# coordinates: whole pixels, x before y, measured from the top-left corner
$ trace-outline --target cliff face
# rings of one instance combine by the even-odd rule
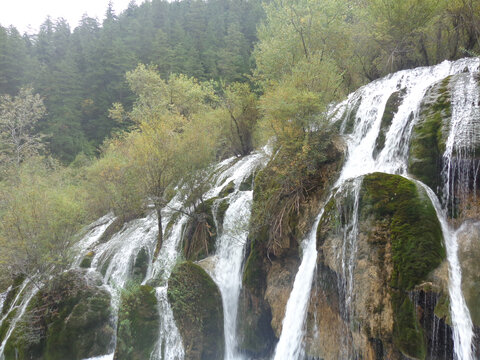
[[[324,212],[317,230],[317,266],[307,316],[304,346],[307,357],[317,359],[359,358],[366,359],[454,359],[454,345],[449,287],[452,275],[447,255],[447,247],[434,205],[423,186],[407,177],[382,173],[368,174],[344,183],[329,196],[331,185],[339,173],[326,166],[317,171],[327,173],[331,181],[319,181],[319,187],[305,201],[301,218],[290,219],[293,228],[279,243],[281,248],[270,251],[268,244],[272,233],[267,229],[252,229],[250,250],[247,254],[240,305],[241,313],[239,332],[240,348],[256,357],[271,353],[282,332],[282,324],[286,307],[300,263],[299,245],[316,215],[324,207]],[[479,299],[480,248],[478,158],[480,139],[478,110],[479,104],[478,75],[466,68],[462,71],[433,82],[418,100],[418,108],[406,113],[403,102],[414,92],[402,86],[401,76],[386,103],[372,154],[373,162],[381,162],[387,156],[390,127],[399,126],[396,114],[403,111],[405,128],[399,132],[397,158],[405,161],[404,170],[430,187],[438,197],[447,214],[448,233],[458,245],[458,258],[461,269],[461,288],[473,323],[475,356],[480,356]],[[370,90],[362,90],[346,111],[340,129],[347,137],[364,136],[375,125],[362,123],[361,117],[376,111],[363,108],[362,99]],[[256,186],[254,191],[266,191],[261,186]],[[338,166],[343,156],[337,156]]]
[[[314,170],[313,189],[299,205],[298,211],[293,211],[285,215],[287,225],[274,250],[268,246],[272,236],[267,226],[254,226],[249,235],[250,245],[246,255],[246,262],[244,267],[242,292],[240,296],[238,325],[239,349],[255,357],[265,356],[273,351],[274,346],[282,331],[282,322],[285,315],[285,310],[300,262],[299,243],[311,227],[316,216],[326,197],[326,192],[336,178],[343,162],[344,156],[344,144],[339,138],[335,138],[327,147],[325,158],[322,162],[318,163]],[[273,175],[271,169],[278,165],[275,162],[280,156],[270,162],[265,169],[260,172],[255,179],[254,198],[253,208],[263,207],[265,199],[255,195],[264,191]],[[288,197],[284,196],[283,201],[288,201]]]

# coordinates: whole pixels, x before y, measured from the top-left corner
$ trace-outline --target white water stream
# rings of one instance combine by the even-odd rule
[[[303,256],[301,264],[296,275],[294,285],[287,304],[285,317],[282,324],[282,333],[274,355],[274,360],[283,360],[300,359],[303,355],[303,349],[302,342],[304,334],[304,327],[315,268],[317,259],[316,240],[316,230],[319,222],[323,214],[322,210],[316,220],[311,230],[303,244]]]

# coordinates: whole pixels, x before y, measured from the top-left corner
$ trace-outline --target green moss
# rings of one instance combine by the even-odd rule
[[[416,186],[414,182],[397,175],[389,175],[381,173],[375,173],[364,177],[360,200],[361,218],[366,219],[372,217],[388,225],[391,236],[391,247],[393,266],[393,272],[389,283],[394,313],[394,342],[405,355],[420,359],[425,358],[425,344],[423,340],[423,334],[412,304],[408,297],[408,292],[428,276],[427,275],[439,265],[445,257],[441,227],[434,208],[424,190]]]
[[[223,198],[227,196],[235,191],[235,186],[233,181],[232,181],[224,187],[219,194],[219,198]]]
[[[252,172],[252,174],[241,182],[239,189],[241,191],[248,191],[253,190],[253,183],[254,175]]]
[[[448,135],[448,125],[451,114],[450,92],[449,85],[451,77],[447,77],[429,89],[422,103],[419,118],[412,131],[412,138],[410,146],[409,163],[409,172],[433,189],[436,190],[440,183],[441,163],[441,158],[445,150],[445,142]]]
[[[141,360],[149,358],[158,338],[159,326],[160,319],[158,309],[157,299],[155,293],[155,289],[146,285],[139,286],[134,284],[122,291],[120,308],[119,309],[117,335],[117,344],[115,352],[115,359],[120,360]]]
[[[181,212],[176,212],[171,216],[170,220],[166,226],[164,232],[166,233],[164,234],[169,234],[171,231],[173,227],[178,220],[182,214]]]
[[[391,282],[391,286],[398,289],[411,290],[425,278],[429,272],[436,268],[445,257],[441,227],[434,208],[424,190],[417,187],[413,182],[398,175],[389,175],[381,173],[375,173],[366,176],[363,181],[361,199],[362,217],[374,214],[377,219],[391,218],[390,227],[392,238],[392,247],[394,267],[394,272]]]
[[[347,109],[345,115],[345,125],[344,134],[350,134],[353,132],[356,120],[356,116],[360,105],[362,101],[362,98],[359,98],[356,102],[352,107]]]
[[[398,296],[392,296],[393,306],[395,313],[394,317],[395,321],[394,332],[394,344],[407,356],[417,359],[425,359],[426,353],[426,344],[424,338],[424,334],[416,315],[414,305],[409,298],[399,294]]]
[[[229,199],[223,199],[218,206],[217,211],[217,224],[223,228],[223,225],[225,214],[230,204],[229,201]],[[220,231],[220,229],[217,229],[217,231]]]
[[[242,282],[244,286],[250,290],[251,292],[256,293],[262,289],[266,286],[266,275],[263,268],[263,257],[259,247],[261,240],[254,240],[251,244],[249,256],[248,257],[244,269]]]
[[[80,268],[90,268],[91,266],[92,261],[95,255],[95,254],[92,250],[85,255],[80,264]]]
[[[47,360],[69,359],[74,360],[100,355],[106,353],[113,336],[113,330],[110,325],[110,294],[100,286],[102,280],[98,277],[94,278],[81,271],[72,270],[61,274],[53,279],[32,298],[23,317],[21,318],[7,343],[5,350],[6,359],[14,359],[16,353],[22,354],[22,358],[41,358]]]
[[[375,147],[373,152],[373,156],[375,159],[383,149],[385,144],[386,135],[391,125],[394,115],[398,112],[398,108],[400,105],[406,92],[406,89],[402,89],[391,94],[391,95],[387,101],[384,112],[381,122],[380,129],[378,136],[376,140]]]
[[[450,300],[448,296],[449,295],[442,294],[439,298],[435,307],[434,312],[435,316],[439,318],[444,320],[446,324],[452,326],[451,316],[450,309]]]
[[[133,272],[133,280],[138,282],[142,282],[145,277],[147,273],[148,267],[150,262],[150,258],[146,249],[142,248],[137,255],[134,263]]]
[[[223,359],[224,351],[223,316],[223,309],[220,291],[214,282],[201,267],[190,262],[184,262],[177,265],[174,269],[168,282],[168,289],[167,293],[176,323],[183,340],[187,360],[208,360]]]
[[[333,231],[338,231],[348,223],[353,209],[355,199],[354,198],[354,194],[350,191],[344,191],[331,198],[329,202],[324,207],[324,212],[322,217],[319,222],[316,232],[317,249],[320,249],[323,245],[328,235]],[[334,193],[337,190],[333,190]]]
[[[112,237],[112,236],[120,231],[125,223],[123,217],[117,217],[105,230],[101,236],[98,241],[100,243],[105,243],[109,241]]]
[[[426,194],[419,195],[419,190],[414,183],[400,176],[377,173],[365,176],[361,202],[364,217],[373,212],[378,219],[391,218],[391,224],[395,269],[397,273],[392,280],[392,286],[409,290],[422,279],[434,268],[438,265],[445,256],[445,252],[441,242],[442,238],[441,229],[433,207],[429,201],[425,201]]]

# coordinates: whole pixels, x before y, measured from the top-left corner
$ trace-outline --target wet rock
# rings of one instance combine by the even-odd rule
[[[462,289],[473,322],[478,327],[480,327],[480,223],[466,222],[460,229],[457,236],[458,246],[458,254],[462,272]]]
[[[405,357],[423,359],[428,355],[429,347],[421,322],[426,311],[433,316],[436,301],[432,301],[421,312],[414,299],[415,293],[420,291],[415,287],[425,282],[445,257],[441,228],[434,209],[424,190],[418,187],[413,182],[399,176],[376,173],[364,176],[357,200],[353,182],[341,191],[327,204],[317,232],[318,265],[317,278],[312,295],[308,317],[307,349],[309,356],[326,359],[350,358],[379,359],[401,359]],[[354,223],[355,205],[358,204],[358,223]],[[441,284],[431,291],[437,296],[440,291]],[[338,337],[342,341],[332,342],[332,336]]]
[[[220,291],[208,274],[199,266],[190,262],[182,262],[175,267],[168,282],[168,299],[171,305],[175,321],[182,337],[185,350],[185,360],[192,360],[223,359],[224,353],[224,340],[223,307]]]
[[[158,338],[160,317],[159,316],[157,300],[155,293],[155,289],[146,285],[139,286],[135,285],[126,289],[122,293],[118,317],[117,340],[117,344],[114,357],[115,360],[140,360],[149,358]]]
[[[111,322],[110,293],[103,288],[101,278],[97,273],[80,270],[70,270],[59,275],[48,282],[32,299],[25,314],[17,325],[6,345],[5,356],[6,360],[19,358],[26,359],[46,359],[59,360],[68,359],[77,360],[101,355],[107,353],[114,334]]]

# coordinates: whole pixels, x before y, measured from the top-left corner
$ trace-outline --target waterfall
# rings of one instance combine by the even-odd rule
[[[458,256],[457,232],[447,221],[447,214],[454,215],[458,212],[456,199],[463,203],[472,200],[466,198],[473,185],[474,203],[480,162],[475,159],[475,144],[479,143],[480,131],[475,120],[480,116],[478,83],[472,73],[478,70],[480,59],[464,59],[454,62],[447,61],[435,66],[401,71],[366,85],[332,108],[332,122],[337,122],[347,144],[347,155],[345,163],[327,201],[342,193],[353,197],[347,223],[342,230],[343,240],[341,248],[337,248],[342,278],[340,293],[345,309],[345,318],[350,320],[355,290],[354,272],[357,244],[359,201],[363,176],[376,171],[408,177],[408,159],[411,134],[419,115],[420,106],[426,92],[434,84],[450,75],[461,74],[451,88],[452,116],[443,156],[441,202],[429,187],[417,181],[426,191],[436,210],[443,231],[449,267],[449,291],[453,330],[455,357],[460,360],[472,360],[473,324],[461,289],[462,277]],[[152,262],[157,236],[157,219],[153,210],[142,218],[129,221],[106,242],[100,243],[103,234],[115,220],[114,214],[105,215],[82,231],[83,236],[76,246],[72,267],[79,267],[86,252],[93,252],[91,271],[102,273],[105,286],[112,295],[112,306],[116,315],[120,304],[121,289],[131,280],[135,261],[142,250],[148,258],[148,266],[142,284],[153,284],[160,314],[159,336],[149,360],[182,360],[185,355],[181,336],[176,326],[167,297],[168,279],[176,263],[181,257],[179,248],[188,216],[174,211],[184,207],[183,200],[177,194],[161,213],[165,222],[164,243],[156,261]],[[242,278],[242,268],[254,191],[242,187],[247,178],[266,162],[265,150],[240,159],[232,158],[223,161],[212,169],[211,189],[204,194],[203,199],[216,198],[213,209],[217,232],[215,253],[206,260],[205,267],[220,289],[224,312],[225,360],[241,360],[245,357],[238,352],[236,335],[238,304]],[[305,356],[304,343],[307,316],[317,262],[316,231],[325,211],[321,208],[310,231],[301,244],[302,259],[286,306],[281,335],[273,356],[273,360],[300,360]],[[0,311],[7,311],[0,321],[0,326],[8,319],[10,323],[0,347],[0,360],[6,344],[17,323],[25,312],[29,302],[39,289],[26,279],[7,309],[3,309],[6,293],[0,294]],[[399,94],[399,104],[387,127],[382,123],[387,103],[393,93]],[[223,200],[229,203],[221,222],[217,219],[218,209]],[[115,338],[109,353],[89,360],[113,360]],[[226,195],[220,195],[232,182],[234,191]],[[385,136],[380,146],[378,140],[381,133]],[[350,350],[346,349],[345,354],[350,355]]]
[[[451,304],[450,308],[453,325],[454,342],[455,346],[455,352],[457,359],[466,360],[473,360],[472,347],[472,341],[474,336],[473,327],[468,308],[462,293],[461,284],[461,270],[458,255],[457,232],[452,229],[446,220],[445,211],[441,206],[435,193],[427,186],[420,182],[418,182],[426,191],[436,210],[441,225],[447,252],[447,257],[449,265],[449,292]]]
[[[36,286],[30,281],[26,280],[22,285],[17,295],[13,301],[11,306],[8,312],[5,316],[0,323],[0,327],[3,323],[13,313],[13,317],[10,323],[6,334],[0,346],[0,359],[3,360],[4,356],[3,353],[8,340],[12,334],[14,330],[16,325],[25,312],[30,301],[37,292],[38,290]]]
[[[342,188],[347,180],[354,179],[373,172],[381,172],[401,175],[407,177],[408,155],[411,133],[419,114],[421,101],[429,87],[450,75],[477,71],[480,63],[479,59],[464,59],[454,62],[445,61],[436,66],[400,71],[366,85],[352,94],[344,101],[331,109],[332,122],[342,121],[340,129],[346,140],[348,155],[334,188]],[[310,252],[305,251],[288,302],[279,343],[275,351],[275,359],[301,359],[301,353],[306,316],[315,266],[311,264]],[[442,226],[448,254],[452,316],[456,318],[453,325],[455,335],[454,339],[455,353],[458,359],[470,360],[472,336],[471,325],[467,320],[469,316],[461,290],[461,274],[456,253],[456,236],[448,227],[442,212],[437,212]],[[466,111],[470,111],[470,119],[478,113],[478,99],[473,97],[474,80],[471,74],[467,84],[459,84],[454,92],[452,102],[454,109],[452,122],[456,122],[455,118],[465,116]],[[402,92],[401,102],[391,121],[385,136],[383,148],[376,148],[386,104],[390,97],[394,92]],[[344,301],[347,305],[351,300],[354,284],[353,279],[349,278],[353,272],[353,261],[344,257],[346,252],[342,251],[342,260],[343,276],[347,275]],[[301,285],[307,293],[302,296],[306,303],[295,309],[290,304],[297,300],[297,290]],[[353,235],[344,238],[344,250],[348,247],[355,249],[356,232],[349,232]],[[447,143],[446,159],[452,158],[447,152],[454,153],[455,136],[451,135]],[[452,124],[454,134],[464,133],[468,127]],[[315,246],[315,242],[309,236],[304,242],[305,250]],[[453,173],[452,166],[446,161],[447,167],[446,174],[451,177]],[[317,223],[323,213],[321,208]],[[292,328],[299,329],[293,335]],[[465,110],[465,105],[470,105],[469,110]],[[452,185],[449,178],[445,183]],[[353,226],[357,220],[353,219]],[[350,256],[355,256],[353,251]]]
[[[217,249],[216,254],[217,260],[212,276],[221,291],[224,311],[225,347],[225,360],[231,360],[240,358],[236,351],[236,325],[238,301],[242,278],[241,273],[241,268],[246,240],[248,233],[248,229],[253,191],[246,191],[238,194],[231,198],[231,203],[225,214],[225,218],[223,224],[223,232],[217,241]]]
[[[455,215],[456,199],[464,204],[468,202],[467,195],[473,185],[474,196],[476,196],[475,186],[480,165],[479,161],[475,159],[475,144],[480,143],[480,123],[477,121],[480,115],[480,111],[479,102],[480,100],[478,83],[473,73],[465,73],[459,78],[454,85],[452,93],[452,114],[450,126],[450,131],[446,143],[446,147],[443,157],[443,169],[442,173],[443,187],[443,205],[450,209],[452,217]]]
[[[145,217],[127,222],[105,242],[101,243],[102,236],[115,219],[114,214],[108,214],[88,226],[80,232],[81,238],[75,246],[72,268],[78,267],[82,261],[85,254],[91,252],[93,256],[89,271],[97,271],[102,274],[105,286],[112,296],[112,305],[115,316],[112,323],[116,324],[121,292],[131,278],[135,261],[141,250],[145,251],[148,258],[148,267],[142,284],[154,284],[160,316],[159,337],[149,360],[180,360],[184,358],[184,350],[181,337],[176,326],[167,297],[168,279],[175,264],[181,255],[179,248],[182,239],[184,226],[189,219],[188,215],[175,211],[183,208],[183,200],[177,194],[161,212],[165,225],[164,242],[156,261],[152,263],[153,255],[157,237],[157,220],[155,212],[151,211]],[[268,147],[263,150],[240,159],[230,158],[223,161],[212,169],[212,187],[202,198],[207,199],[215,197],[232,181],[236,190],[227,196],[229,203],[223,222],[223,231],[217,238],[215,266],[211,273],[221,291],[224,308],[226,347],[226,359],[241,359],[240,355],[236,352],[236,318],[241,281],[241,268],[248,229],[253,190],[241,191],[241,185],[258,168],[265,165],[267,159]],[[0,358],[3,358],[3,350],[18,321],[25,312],[29,302],[38,290],[28,281],[24,281],[5,315],[0,321],[0,326],[12,311],[16,311],[3,341],[0,345]],[[112,360],[116,342],[114,338],[109,354],[87,359],[90,360]],[[0,295],[0,308],[2,308],[7,292]]]
[[[303,258],[295,278],[294,285],[287,303],[285,317],[282,324],[282,331],[279,342],[276,348],[274,356],[274,360],[283,360],[300,359],[303,355],[303,347],[302,341],[304,334],[304,327],[316,263],[317,258],[316,241],[316,229],[323,213],[321,211],[303,244]]]
[[[217,186],[211,192],[212,196],[218,194],[225,183],[234,182],[235,190],[226,198],[229,203],[222,224],[216,224],[217,229],[222,229],[217,238],[216,244],[215,261],[213,269],[207,269],[218,286],[221,293],[224,312],[225,360],[239,360],[243,358],[237,351],[236,331],[238,303],[242,280],[241,268],[244,255],[253,198],[253,190],[240,190],[242,181],[246,180],[258,167],[265,165],[266,156],[262,153],[257,153],[244,158],[227,172],[221,175],[217,181]],[[215,221],[217,221],[217,209],[219,202],[226,199],[219,199],[216,204],[214,215]]]

